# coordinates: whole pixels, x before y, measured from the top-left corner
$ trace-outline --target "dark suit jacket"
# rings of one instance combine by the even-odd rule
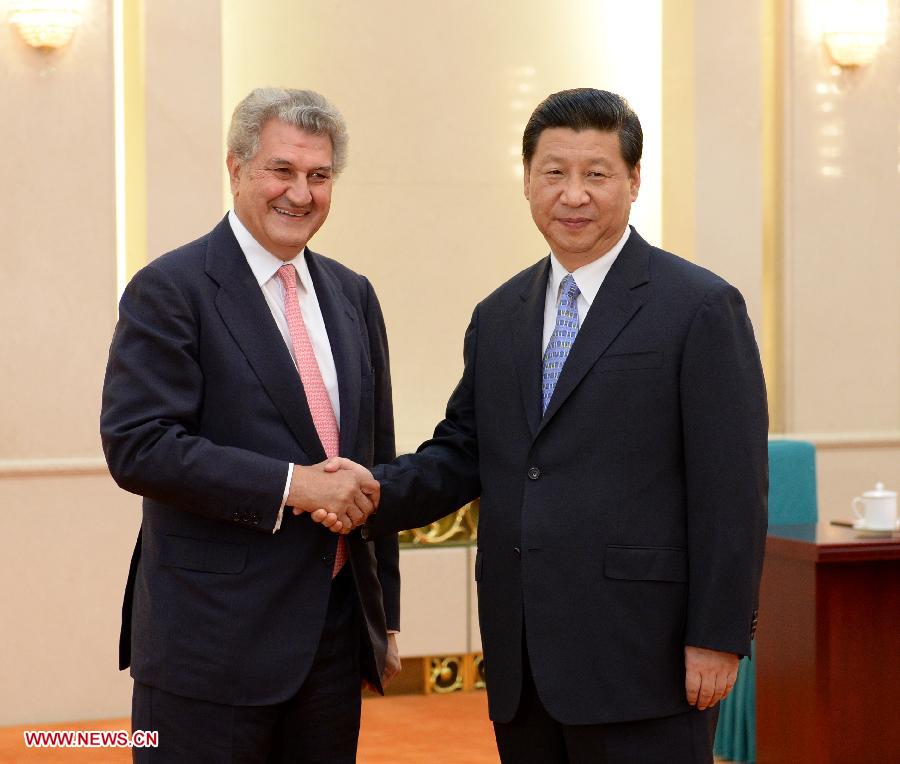
[[[120,487],[143,496],[143,520],[125,596],[120,663],[138,681],[180,695],[234,705],[264,705],[284,701],[298,690],[311,666],[325,618],[337,537],[303,515],[296,517],[286,508],[280,532],[272,534],[290,462],[307,466],[325,459],[294,363],[226,218],[205,236],[155,260],[136,275],[122,297],[104,385],[101,433],[109,469]],[[308,251],[307,257],[337,368],[340,399],[340,454],[365,464],[389,460],[395,455],[387,344],[381,311],[370,282],[334,261]],[[374,549],[355,534],[348,536],[349,554],[364,621],[363,670],[376,687],[384,664],[387,628],[399,629],[398,547],[396,537],[386,536]]]
[[[649,245],[634,230],[598,293],[570,352],[546,414],[541,415],[541,342],[549,257],[517,275],[476,306],[465,340],[465,371],[430,442],[375,473],[382,481],[382,502],[365,535],[422,525],[481,495],[476,573],[491,718],[504,723],[516,714],[521,683],[523,627],[536,686],[549,714],[564,724],[593,724],[664,716],[686,711],[683,648],[687,644],[747,655],[755,616],[766,525],[767,467],[767,404],[757,348],[741,294],[715,274]]]

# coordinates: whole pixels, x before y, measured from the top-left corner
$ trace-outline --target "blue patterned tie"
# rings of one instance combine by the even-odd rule
[[[545,412],[549,403],[565,362],[579,329],[579,321],[576,302],[580,291],[571,274],[567,274],[560,284],[561,291],[554,330],[543,356],[542,373],[542,412]]]

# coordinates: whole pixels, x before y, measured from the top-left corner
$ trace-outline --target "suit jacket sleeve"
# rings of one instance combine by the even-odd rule
[[[767,523],[767,433],[768,421],[766,395],[759,355],[743,299],[737,290],[723,282],[711,290],[693,318],[683,353],[680,385],[685,473],[689,567],[689,593],[685,641],[689,645],[748,655],[755,621]]]
[[[474,389],[477,343],[478,311],[477,307],[465,335],[464,348],[464,372],[448,403],[444,420],[438,424],[431,439],[422,444],[415,454],[402,456],[391,463],[376,468],[375,475],[382,483],[381,503],[377,512],[370,517],[366,530],[369,538],[403,529],[420,527],[451,513],[480,495],[480,486]]]
[[[218,445],[199,435],[203,399],[204,375],[198,348],[199,327],[191,303],[166,273],[150,264],[134,277],[122,297],[118,322],[111,345],[103,392],[100,435],[111,475],[123,489],[211,519],[232,522],[233,513],[251,511],[259,514],[260,523],[252,527],[271,533],[282,498],[289,463],[239,448]]]
[[[374,463],[378,464],[391,461],[396,455],[388,345],[384,321],[380,305],[371,284],[366,280],[366,321],[368,330],[371,362],[373,367],[375,396],[374,401]],[[394,631],[400,631],[400,593],[399,544],[397,534],[393,533],[378,538],[374,544],[377,563],[377,573],[382,590],[387,629]]]

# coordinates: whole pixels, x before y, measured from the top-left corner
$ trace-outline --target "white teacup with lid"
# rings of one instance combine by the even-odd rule
[[[853,512],[858,520],[857,526],[870,530],[897,530],[897,492],[885,489],[883,483],[878,482],[873,490],[864,492],[862,497],[855,497],[851,504]],[[862,505],[862,511],[858,508]]]

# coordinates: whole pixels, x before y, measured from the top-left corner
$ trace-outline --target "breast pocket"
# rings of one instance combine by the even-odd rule
[[[598,371],[626,371],[644,369],[654,369],[662,366],[663,354],[657,350],[641,352],[603,356],[598,359],[594,367]]]

